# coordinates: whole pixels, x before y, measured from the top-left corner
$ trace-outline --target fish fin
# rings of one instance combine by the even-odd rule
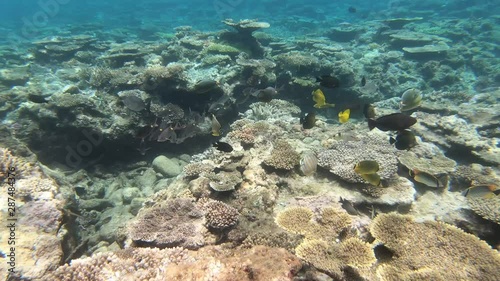
[[[391,145],[395,143],[396,141],[396,139],[392,137],[390,137],[389,142]]]
[[[468,188],[461,192],[461,195],[465,196],[463,197],[467,197],[467,196],[470,190],[470,188]]]
[[[496,197],[495,193],[491,192],[488,193],[483,196],[482,197],[486,199],[492,199]]]
[[[314,104],[314,107],[317,108],[322,108],[322,106],[318,104]]]
[[[438,187],[443,188],[441,187],[446,187],[448,184],[449,180],[449,176],[450,175],[447,174],[443,175],[437,178],[439,185]]]
[[[376,127],[377,123],[375,120],[370,118],[369,120],[368,118],[368,124],[369,130],[373,130]]]

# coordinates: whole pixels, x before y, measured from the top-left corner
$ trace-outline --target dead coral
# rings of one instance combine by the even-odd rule
[[[274,143],[274,147],[269,158],[265,159],[263,163],[276,169],[291,170],[298,164],[300,160],[300,156],[293,148],[289,143],[284,140],[279,140]]]
[[[413,276],[439,276],[433,280],[497,280],[500,275],[500,254],[492,249],[488,244],[474,236],[446,223],[432,221],[421,223],[416,223],[412,217],[391,213],[377,216],[371,225],[370,231],[378,243],[382,244],[393,252],[395,258],[388,261],[386,265],[378,268],[377,273],[385,280],[430,280],[432,279],[409,279]],[[428,275],[429,271],[435,274]]]

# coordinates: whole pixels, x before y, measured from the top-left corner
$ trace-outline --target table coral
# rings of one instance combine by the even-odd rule
[[[395,151],[387,141],[377,136],[368,134],[359,141],[341,141],[335,142],[329,150],[318,153],[318,165],[329,170],[332,173],[340,177],[347,182],[358,183],[366,183],[359,175],[355,173],[353,168],[359,161],[368,160],[374,160],[378,162],[380,167],[379,175],[383,179],[389,179],[395,176],[397,172],[397,167],[398,163]]]
[[[393,258],[377,269],[377,274],[385,280],[497,280],[500,275],[500,254],[483,241],[472,235],[464,232],[456,227],[445,223],[433,221],[421,223],[415,222],[413,217],[392,213],[378,215],[371,224],[370,231],[376,240],[375,243],[383,244],[387,249],[393,253]]]
[[[181,246],[193,249],[199,248],[205,244],[204,235],[207,231],[203,225],[203,213],[191,200],[178,198],[173,200],[168,200],[161,205],[150,208],[142,209],[134,222],[129,227],[128,236],[137,243],[165,247]]]

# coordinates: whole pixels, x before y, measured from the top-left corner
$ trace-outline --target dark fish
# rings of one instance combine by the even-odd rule
[[[303,129],[310,129],[314,127],[315,125],[316,120],[315,116],[315,112],[311,112],[302,117],[301,116],[300,122],[302,125]]]
[[[340,201],[342,208],[346,210],[348,214],[353,215],[359,215],[359,213],[354,206],[350,201],[341,197],[340,196]]]
[[[348,8],[348,12],[351,13],[356,13],[357,11],[357,9],[355,7],[351,6]]]
[[[142,127],[136,132],[135,136],[136,138],[143,139],[150,135],[156,127],[157,126],[151,125],[147,125]]]
[[[222,142],[218,141],[213,143],[213,148],[214,146],[217,150],[225,152],[231,152],[233,151],[233,147],[229,144],[225,142]]]
[[[135,112],[141,111],[146,108],[146,105],[144,101],[140,98],[136,96],[134,96],[130,95],[132,96],[127,96],[122,99],[126,107],[133,111],[137,111]]]
[[[268,87],[266,88],[258,91],[256,95],[257,98],[262,102],[270,102],[277,93],[278,93],[276,89],[272,87]]]
[[[402,130],[404,131],[400,131],[396,137],[397,138],[390,137],[389,141],[390,143],[395,145],[396,149],[401,150],[407,150],[417,145],[416,139],[414,133],[408,130]]]
[[[361,80],[361,85],[363,88],[366,84],[366,79],[364,75]]]
[[[157,139],[158,142],[162,142],[169,141],[174,144],[177,140],[177,135],[173,129],[174,128],[165,128],[160,134]]]
[[[376,120],[372,119],[368,119],[368,125],[370,130],[376,127],[380,130],[385,131],[401,131],[407,129],[416,123],[417,119],[407,115],[400,113],[395,113],[387,115],[377,118]]]
[[[140,154],[144,156],[146,154],[147,150],[151,149],[151,148],[146,146],[146,143],[144,139],[143,140],[142,138],[138,149],[137,147],[137,151],[138,150]]]
[[[340,80],[337,78],[330,75],[323,75],[319,77],[316,77],[316,82],[320,82],[320,85],[327,88],[335,88],[340,86]]]
[[[375,107],[373,105],[369,104],[365,104],[363,108],[363,113],[366,119],[371,119],[375,118]]]
[[[49,102],[42,96],[41,95],[29,94],[28,96],[28,100],[34,103],[39,103],[37,104],[46,103]]]
[[[195,84],[194,89],[195,92],[200,94],[208,92],[214,89],[219,87],[219,82],[214,80],[200,80]]]

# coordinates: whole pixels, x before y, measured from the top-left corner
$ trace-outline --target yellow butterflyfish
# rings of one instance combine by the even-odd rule
[[[345,123],[349,120],[350,114],[350,109],[347,109],[338,113],[339,121],[341,123]]]
[[[321,89],[316,89],[316,90],[312,92],[313,100],[315,102],[314,107],[317,108],[323,108],[334,107],[335,105],[336,104],[332,104],[326,103],[326,99],[323,92],[322,93]]]

